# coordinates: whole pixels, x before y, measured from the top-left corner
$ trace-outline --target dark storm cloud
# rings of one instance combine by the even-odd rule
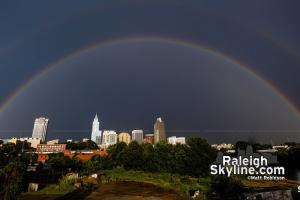
[[[59,3],[34,1],[14,3],[10,2],[1,2],[0,9],[0,66],[1,70],[0,77],[0,102],[4,101],[17,87],[46,65],[68,54],[86,46],[115,38],[137,35],[157,35],[169,38],[177,38],[190,41],[210,47],[241,61],[270,81],[291,99],[299,108],[300,96],[298,90],[300,83],[298,78],[299,70],[299,39],[300,29],[299,25],[300,13],[298,12],[299,2],[259,1],[244,2],[238,1],[226,1],[222,2],[208,1],[177,1],[116,1],[112,2],[100,1],[91,1],[83,3],[79,1],[60,1]]]
[[[147,40],[130,40],[116,43],[97,49],[88,51],[81,55],[65,61],[65,63],[57,65],[49,73],[32,83],[0,116],[0,126],[6,129],[21,129],[30,130],[34,118],[41,115],[49,116],[52,120],[49,136],[63,138],[81,136],[89,137],[89,131],[76,131],[84,129],[88,130],[95,112],[99,115],[102,129],[131,130],[135,128],[141,128],[151,133],[153,121],[157,117],[162,116],[166,121],[169,135],[173,134],[186,136],[201,133],[207,129],[227,130],[252,129],[294,129],[299,128],[299,116],[291,110],[287,103],[262,81],[250,74],[242,67],[232,63],[221,57],[205,51],[164,41],[149,39]],[[74,133],[70,131],[58,133],[51,131],[51,129],[67,130],[72,129]],[[261,137],[258,133],[252,137]],[[30,134],[24,130],[23,135]]]

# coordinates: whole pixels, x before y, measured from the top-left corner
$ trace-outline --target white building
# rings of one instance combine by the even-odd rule
[[[102,141],[101,140],[102,133],[99,129],[100,124],[98,119],[97,114],[96,115],[93,122],[92,126],[92,130],[91,139],[92,141],[99,145],[99,143],[100,145]]]
[[[143,135],[143,130],[133,130],[132,133],[132,141],[136,141],[137,143],[142,144],[144,140]]]
[[[218,150],[225,149],[233,149],[234,147],[234,145],[229,143],[228,144],[224,143],[220,144],[215,144],[211,145],[212,147]]]
[[[30,144],[30,147],[35,148],[37,148],[37,145],[40,144],[41,144],[41,139],[39,138],[19,138],[19,141],[24,142],[25,141]]]
[[[173,144],[174,145],[178,143],[179,144],[186,144],[185,137],[180,137],[172,136],[167,138],[167,142],[170,144]]]
[[[102,147],[102,148],[106,148],[111,145],[116,144],[118,140],[118,136],[116,132],[117,131],[111,130],[104,130],[103,133]]]
[[[60,143],[59,142],[59,139],[55,139],[53,140],[47,141],[47,144],[51,145],[56,144]]]
[[[46,140],[47,131],[49,119],[48,118],[40,117],[41,118],[36,118],[34,124],[32,136],[32,138],[40,138],[42,143],[44,143]]]

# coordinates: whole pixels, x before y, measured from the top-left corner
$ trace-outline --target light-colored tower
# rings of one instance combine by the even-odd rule
[[[120,142],[126,142],[124,143],[129,144],[131,141],[131,137],[129,133],[123,132],[118,135],[119,141]]]
[[[91,140],[97,144],[99,144],[100,145],[102,141],[101,140],[102,133],[99,129],[100,124],[98,119],[97,114],[96,115],[93,122],[92,127],[92,129]]]
[[[132,133],[132,141],[136,141],[137,143],[142,144],[143,142],[143,138],[144,140],[143,135],[143,130],[133,130]]]
[[[47,129],[48,127],[49,119],[44,117],[39,117],[41,118],[36,118],[34,124],[32,135],[32,138],[40,138],[42,143],[44,143],[46,141]]]
[[[162,122],[162,118],[157,118],[157,119],[154,125],[154,143],[157,143],[161,141],[166,141],[165,125],[163,121]]]

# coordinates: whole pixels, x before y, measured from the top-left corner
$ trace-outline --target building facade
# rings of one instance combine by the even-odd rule
[[[131,142],[131,138],[130,134],[125,132],[121,132],[118,136],[119,142],[126,142],[124,143],[129,144]]]
[[[168,143],[171,144],[175,145],[176,144],[186,144],[186,142],[185,137],[181,137],[171,136],[172,137],[168,137],[167,140]]]
[[[162,141],[166,142],[166,138],[165,125],[162,119],[163,118],[157,118],[157,119],[154,125],[154,142],[155,144]]]
[[[54,139],[46,142],[48,143],[46,144],[51,144],[49,145],[53,144],[51,145],[55,144],[58,144],[59,143],[59,139]]]
[[[46,139],[47,132],[49,120],[48,118],[40,117],[41,118],[36,118],[35,120],[32,134],[32,138],[40,138],[42,143],[45,143]]]
[[[96,115],[93,122],[92,126],[92,130],[91,139],[92,141],[99,145],[102,143],[102,133],[99,129],[100,125],[100,123],[98,119],[97,114]]]
[[[145,137],[145,143],[154,144],[154,134],[146,134]]]
[[[22,142],[26,141],[28,145],[32,148],[37,148],[37,145],[41,144],[41,139],[39,138],[20,138],[19,140]]]
[[[143,130],[133,130],[132,133],[132,141],[136,141],[137,143],[142,144],[144,139],[143,136]]]
[[[66,149],[66,144],[52,144],[54,145],[46,144],[38,144],[37,147],[36,152],[41,153],[63,153]]]
[[[102,148],[106,148],[111,145],[116,144],[118,139],[118,136],[116,132],[112,130],[104,130],[103,133],[102,146],[101,144]]]

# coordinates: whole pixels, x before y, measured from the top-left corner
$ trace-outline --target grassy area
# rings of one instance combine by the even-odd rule
[[[181,176],[172,174],[164,173],[151,173],[140,171],[128,171],[122,168],[117,168],[112,170],[106,170],[105,175],[101,177],[101,183],[105,183],[113,181],[129,181],[149,183],[164,189],[168,191],[174,191],[180,195],[184,197],[189,197],[189,190],[198,190],[205,191],[208,189],[207,180],[203,179],[202,182],[204,184],[199,183],[199,179],[186,176]]]
[[[71,177],[65,176],[60,179],[58,184],[53,184],[46,187],[36,192],[28,192],[28,194],[39,195],[64,195],[68,193],[72,192],[77,189],[74,185],[75,181],[75,179]]]

